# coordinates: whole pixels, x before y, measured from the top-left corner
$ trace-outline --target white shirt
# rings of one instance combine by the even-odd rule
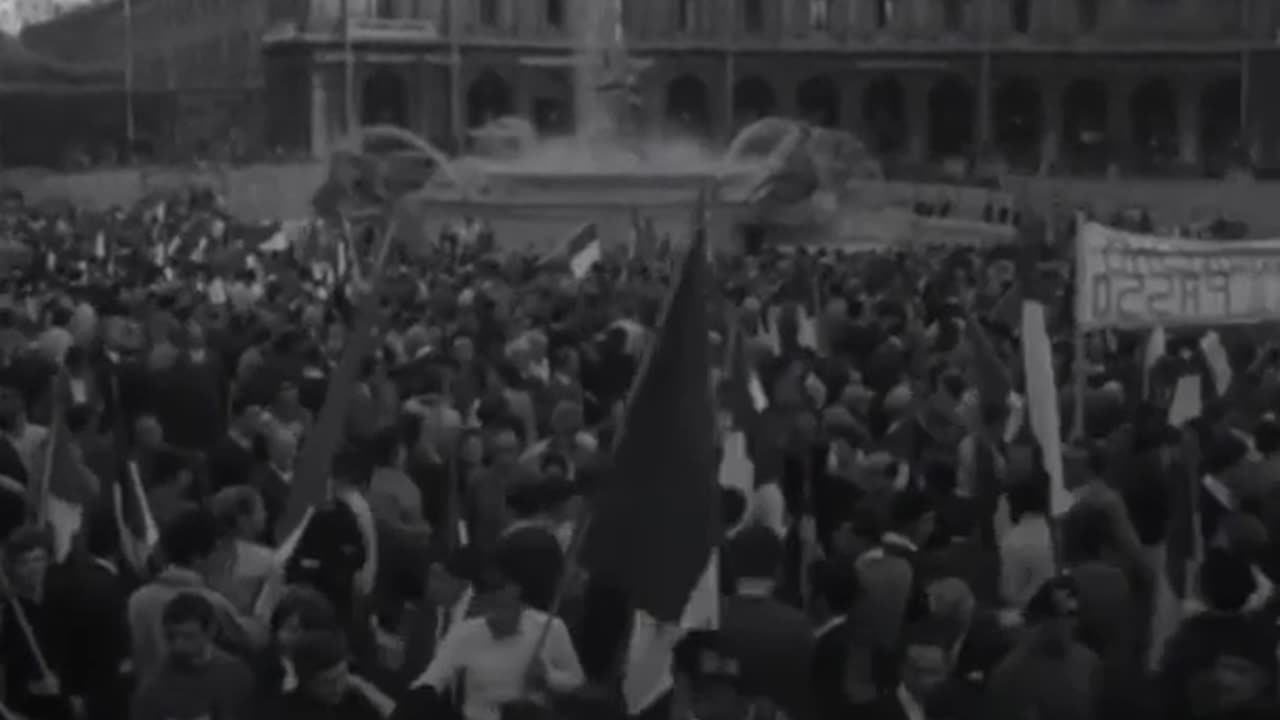
[[[500,720],[502,705],[524,697],[524,675],[548,618],[545,613],[526,608],[522,613],[517,630],[511,637],[495,639],[484,618],[467,618],[450,629],[425,672],[414,682],[414,686],[430,686],[442,692],[451,687],[461,673],[465,698],[462,714],[465,720]],[[584,683],[584,674],[566,626],[560,618],[553,618],[540,656],[547,669],[547,680],[553,691],[568,692]]]
[[[1046,516],[1026,514],[1022,516],[1000,540],[1001,597],[1008,607],[1022,609],[1043,583],[1053,578],[1056,572],[1050,528]]]

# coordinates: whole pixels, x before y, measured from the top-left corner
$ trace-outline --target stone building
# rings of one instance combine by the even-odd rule
[[[25,27],[20,37],[28,48],[47,57],[78,64],[124,68],[131,59],[137,138],[152,154],[203,154],[249,148],[261,141],[264,123],[262,38],[267,29],[268,6],[272,0],[111,0],[71,10],[44,22]],[[123,98],[110,100],[109,127],[101,128],[100,137],[124,138]],[[125,31],[128,18],[132,32]]]
[[[635,89],[648,126],[724,141],[753,117],[770,114],[797,115],[854,131],[881,154],[905,162],[993,154],[1019,167],[1094,172],[1116,163],[1129,172],[1215,172],[1246,155],[1265,166],[1280,158],[1280,100],[1264,88],[1280,71],[1280,53],[1274,45],[1280,5],[1263,0],[599,0],[621,2],[628,50],[648,64]],[[233,125],[269,146],[322,154],[355,123],[387,122],[404,126],[449,149],[465,142],[468,128],[509,113],[529,117],[544,133],[570,130],[574,92],[568,62],[578,41],[573,4],[582,0],[135,0],[134,50],[139,91],[162,91],[178,98],[175,137],[215,135]],[[24,33],[36,49],[57,57],[84,53],[121,54],[119,2],[58,18]]]

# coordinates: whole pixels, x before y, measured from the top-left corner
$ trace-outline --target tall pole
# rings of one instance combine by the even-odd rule
[[[726,142],[730,142],[737,132],[736,122],[735,86],[737,81],[737,47],[739,32],[739,24],[742,20],[740,13],[740,3],[736,0],[728,0],[729,17],[727,19],[727,30],[725,60],[725,96]]]
[[[124,96],[125,130],[127,144],[126,149],[126,155],[132,155],[135,147],[136,137],[136,127],[134,101],[134,49],[132,0],[123,0],[122,7],[123,24]]]
[[[983,0],[982,20],[978,88],[979,93],[977,119],[978,126],[976,135],[978,155],[987,152],[990,136],[992,94],[991,81],[992,70],[991,66],[994,37],[994,0]],[[981,156],[974,159],[981,162]]]
[[[343,57],[344,67],[344,116],[346,133],[349,135],[354,133],[359,124],[356,99],[356,61],[353,43],[353,33],[352,10],[350,0],[342,0],[341,9],[343,17],[342,24]]]
[[[455,152],[460,153],[465,149],[465,133],[463,108],[461,43],[462,39],[463,21],[460,0],[448,0],[447,11],[449,54],[448,68],[449,72],[449,88],[450,128],[455,147]]]
[[[1252,4],[1249,0],[1243,0],[1240,5],[1240,32],[1241,36],[1239,104],[1240,126],[1239,130],[1242,148],[1251,165],[1253,146],[1251,112],[1251,44],[1254,39],[1251,8]]]

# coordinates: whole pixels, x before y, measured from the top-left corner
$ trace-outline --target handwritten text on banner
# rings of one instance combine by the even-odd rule
[[[1078,325],[1088,328],[1105,328],[1246,323],[1280,320],[1280,240],[1209,242],[1137,235],[1090,223],[1082,226],[1078,235],[1076,314]]]

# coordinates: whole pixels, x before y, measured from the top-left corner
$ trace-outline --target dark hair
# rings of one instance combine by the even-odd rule
[[[257,508],[262,507],[264,502],[260,492],[256,488],[246,485],[233,485],[222,489],[210,499],[210,509],[214,516],[222,533],[227,534],[234,532],[244,518],[252,514]]]
[[[160,544],[169,563],[182,567],[189,567],[212,554],[217,545],[220,535],[217,521],[212,512],[204,508],[190,508],[181,512],[166,525],[161,533]]]
[[[287,588],[283,596],[270,617],[270,629],[276,633],[289,618],[297,617],[303,631],[334,629],[338,627],[336,610],[326,596],[311,586],[303,585],[294,585]]]
[[[1026,621],[1031,624],[1061,617],[1070,610],[1059,603],[1058,594],[1063,593],[1074,599],[1078,598],[1078,585],[1075,579],[1069,575],[1064,574],[1053,577],[1043,582],[1037,589],[1028,601],[1023,611]]]
[[[380,431],[371,439],[370,444],[371,459],[376,467],[390,467],[396,459],[399,452],[404,445],[404,432],[399,428],[393,426]]]
[[[92,423],[96,415],[95,409],[91,406],[87,404],[76,404],[67,408],[65,416],[66,429],[75,436],[91,428]]]
[[[292,652],[292,660],[295,671],[300,681],[304,682],[347,661],[349,656],[348,645],[345,637],[341,631],[336,629],[322,629],[305,632],[299,639]]]
[[[751,525],[739,532],[729,543],[730,564],[739,578],[774,579],[781,568],[784,557],[784,550],[781,540],[772,529],[758,525]]]
[[[1243,608],[1257,588],[1257,583],[1251,564],[1245,559],[1227,550],[1215,548],[1207,553],[1199,574],[1198,583],[1202,596],[1211,609],[1223,612],[1235,612]]]
[[[1083,504],[1075,508],[1062,519],[1061,534],[1064,555],[1070,562],[1085,562],[1098,560],[1112,539],[1112,523],[1107,511],[1096,505]]]
[[[192,592],[182,592],[168,600],[164,606],[161,619],[162,624],[165,628],[188,623],[195,623],[205,630],[213,628],[215,613],[212,603],[203,595]]]

